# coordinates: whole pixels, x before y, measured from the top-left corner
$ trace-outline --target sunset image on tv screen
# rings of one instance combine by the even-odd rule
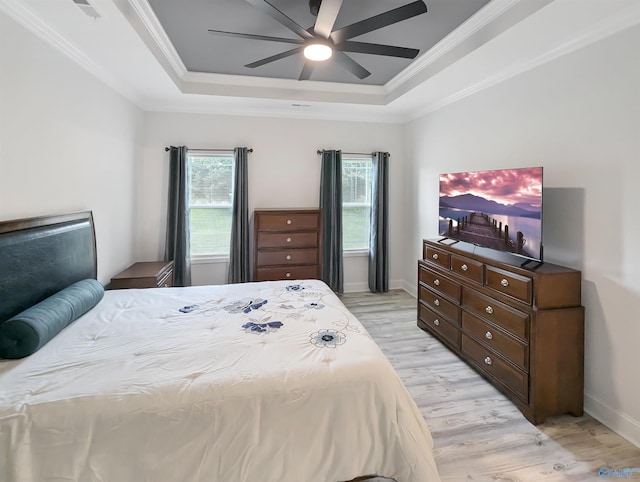
[[[516,254],[533,259],[541,259],[542,211],[542,167],[450,173],[440,175],[439,233],[446,237]]]

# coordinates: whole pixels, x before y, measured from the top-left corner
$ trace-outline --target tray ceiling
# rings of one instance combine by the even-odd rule
[[[255,68],[246,68],[246,64],[289,50],[295,46],[288,44],[252,39],[236,38],[210,33],[210,29],[258,35],[299,39],[293,32],[258,8],[244,0],[192,0],[187,3],[170,0],[149,0],[149,4],[187,69],[192,72],[199,72],[297,80],[304,63],[301,53]],[[487,4],[490,0],[425,0],[428,12],[353,38],[357,41],[420,49],[420,55],[426,52]],[[350,57],[372,73],[362,80],[339,66],[334,59],[316,63],[310,80],[371,85],[384,85],[410,65],[413,60],[372,54],[348,53]],[[411,0],[345,0],[339,12],[334,30],[411,3]],[[306,29],[313,26],[316,19],[310,12],[308,0],[269,0],[272,5]]]

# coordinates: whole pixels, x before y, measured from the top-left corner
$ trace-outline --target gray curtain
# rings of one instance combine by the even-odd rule
[[[342,293],[344,284],[343,267],[342,220],[342,164],[341,151],[330,150],[322,153],[321,181],[320,190],[320,208],[322,212],[322,279],[334,292]]]
[[[183,146],[177,147],[171,146],[170,151],[170,157],[167,223],[165,250],[165,261],[174,260],[174,274],[173,282],[174,286],[191,286],[191,274],[189,228],[188,174],[187,147]]]
[[[235,167],[234,165],[234,188],[233,193],[232,216],[231,238],[230,245],[230,258],[228,276],[228,283],[241,283],[251,281],[249,259],[249,223],[248,200],[248,149],[245,147],[234,148]]]
[[[388,247],[389,224],[388,207],[389,194],[388,183],[388,174],[389,152],[377,152],[373,154],[372,185],[372,197],[371,220],[368,281],[370,292],[387,292],[389,288]]]

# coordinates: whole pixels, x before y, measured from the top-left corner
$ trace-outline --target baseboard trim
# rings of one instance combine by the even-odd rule
[[[368,282],[358,282],[354,283],[345,283],[343,288],[345,293],[352,293],[365,292],[369,291]],[[406,291],[405,285],[406,283],[402,280],[393,280],[389,282],[389,289],[405,289]]]
[[[584,411],[600,422],[640,449],[640,421],[636,420],[625,413],[612,408],[597,398],[585,393],[584,396]]]

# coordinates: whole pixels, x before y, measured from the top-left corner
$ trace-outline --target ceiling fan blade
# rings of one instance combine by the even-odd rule
[[[393,57],[397,57],[410,59],[414,59],[419,53],[419,49],[409,48],[378,44],[350,41],[346,41],[334,46],[336,50],[347,52],[381,55]]]
[[[305,61],[301,72],[298,80],[308,80],[310,77],[314,69],[314,64],[311,62]]]
[[[305,40],[313,37],[310,33],[266,0],[246,0],[251,4],[270,16]]]
[[[427,12],[426,4],[421,0],[416,1],[406,5],[349,25],[335,31],[330,35],[334,43],[340,43],[351,38],[373,31],[413,17]]]
[[[258,35],[241,33],[231,32],[216,30],[209,29],[208,31],[215,34],[223,35],[227,36],[258,40],[278,42],[285,43],[298,44],[302,44],[305,42],[300,39],[294,39],[279,37],[275,37]]]
[[[332,31],[343,2],[343,0],[322,0],[321,4],[314,27],[314,32],[318,35],[326,39],[328,39]]]
[[[303,47],[298,47],[291,50],[280,53],[249,64],[246,64],[245,67],[250,68],[254,68],[285,58],[296,54],[302,51]]]
[[[337,63],[345,69],[352,73],[360,79],[363,79],[369,76],[371,73],[354,60],[344,53],[340,51],[335,51],[333,57]]]

